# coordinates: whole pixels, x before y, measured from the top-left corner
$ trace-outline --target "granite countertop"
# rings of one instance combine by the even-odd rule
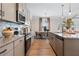
[[[60,33],[53,33],[64,38],[79,38],[79,33],[72,34],[68,34]]]
[[[16,35],[12,37],[13,38],[8,41],[5,40],[4,37],[0,37],[0,48],[12,42],[17,40],[22,37],[24,37],[24,35]]]

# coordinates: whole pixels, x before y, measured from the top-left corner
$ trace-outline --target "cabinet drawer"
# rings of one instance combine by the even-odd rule
[[[2,56],[8,53],[10,52],[8,51],[13,51],[13,43],[11,43],[7,45],[0,48],[0,56]]]
[[[3,55],[5,56],[13,56],[13,49],[6,54]]]
[[[58,56],[62,56],[63,54],[63,41],[57,38],[56,39],[56,51]]]

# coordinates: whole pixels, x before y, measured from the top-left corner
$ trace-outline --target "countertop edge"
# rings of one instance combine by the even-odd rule
[[[24,37],[24,35],[20,36],[22,35],[15,37],[13,38],[9,41],[0,45],[0,49],[1,48],[17,40],[22,37]]]

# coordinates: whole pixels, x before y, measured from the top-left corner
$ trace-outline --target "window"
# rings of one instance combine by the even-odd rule
[[[42,32],[50,30],[50,18],[48,17],[41,17],[39,20],[39,31],[43,31]]]

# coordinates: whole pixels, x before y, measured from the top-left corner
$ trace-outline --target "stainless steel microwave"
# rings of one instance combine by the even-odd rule
[[[26,23],[25,22],[25,16],[23,16],[23,15],[19,13],[18,16],[18,22]]]
[[[20,23],[25,23],[25,17],[23,13],[19,11],[17,11],[16,14],[18,17],[16,17],[16,21]]]

